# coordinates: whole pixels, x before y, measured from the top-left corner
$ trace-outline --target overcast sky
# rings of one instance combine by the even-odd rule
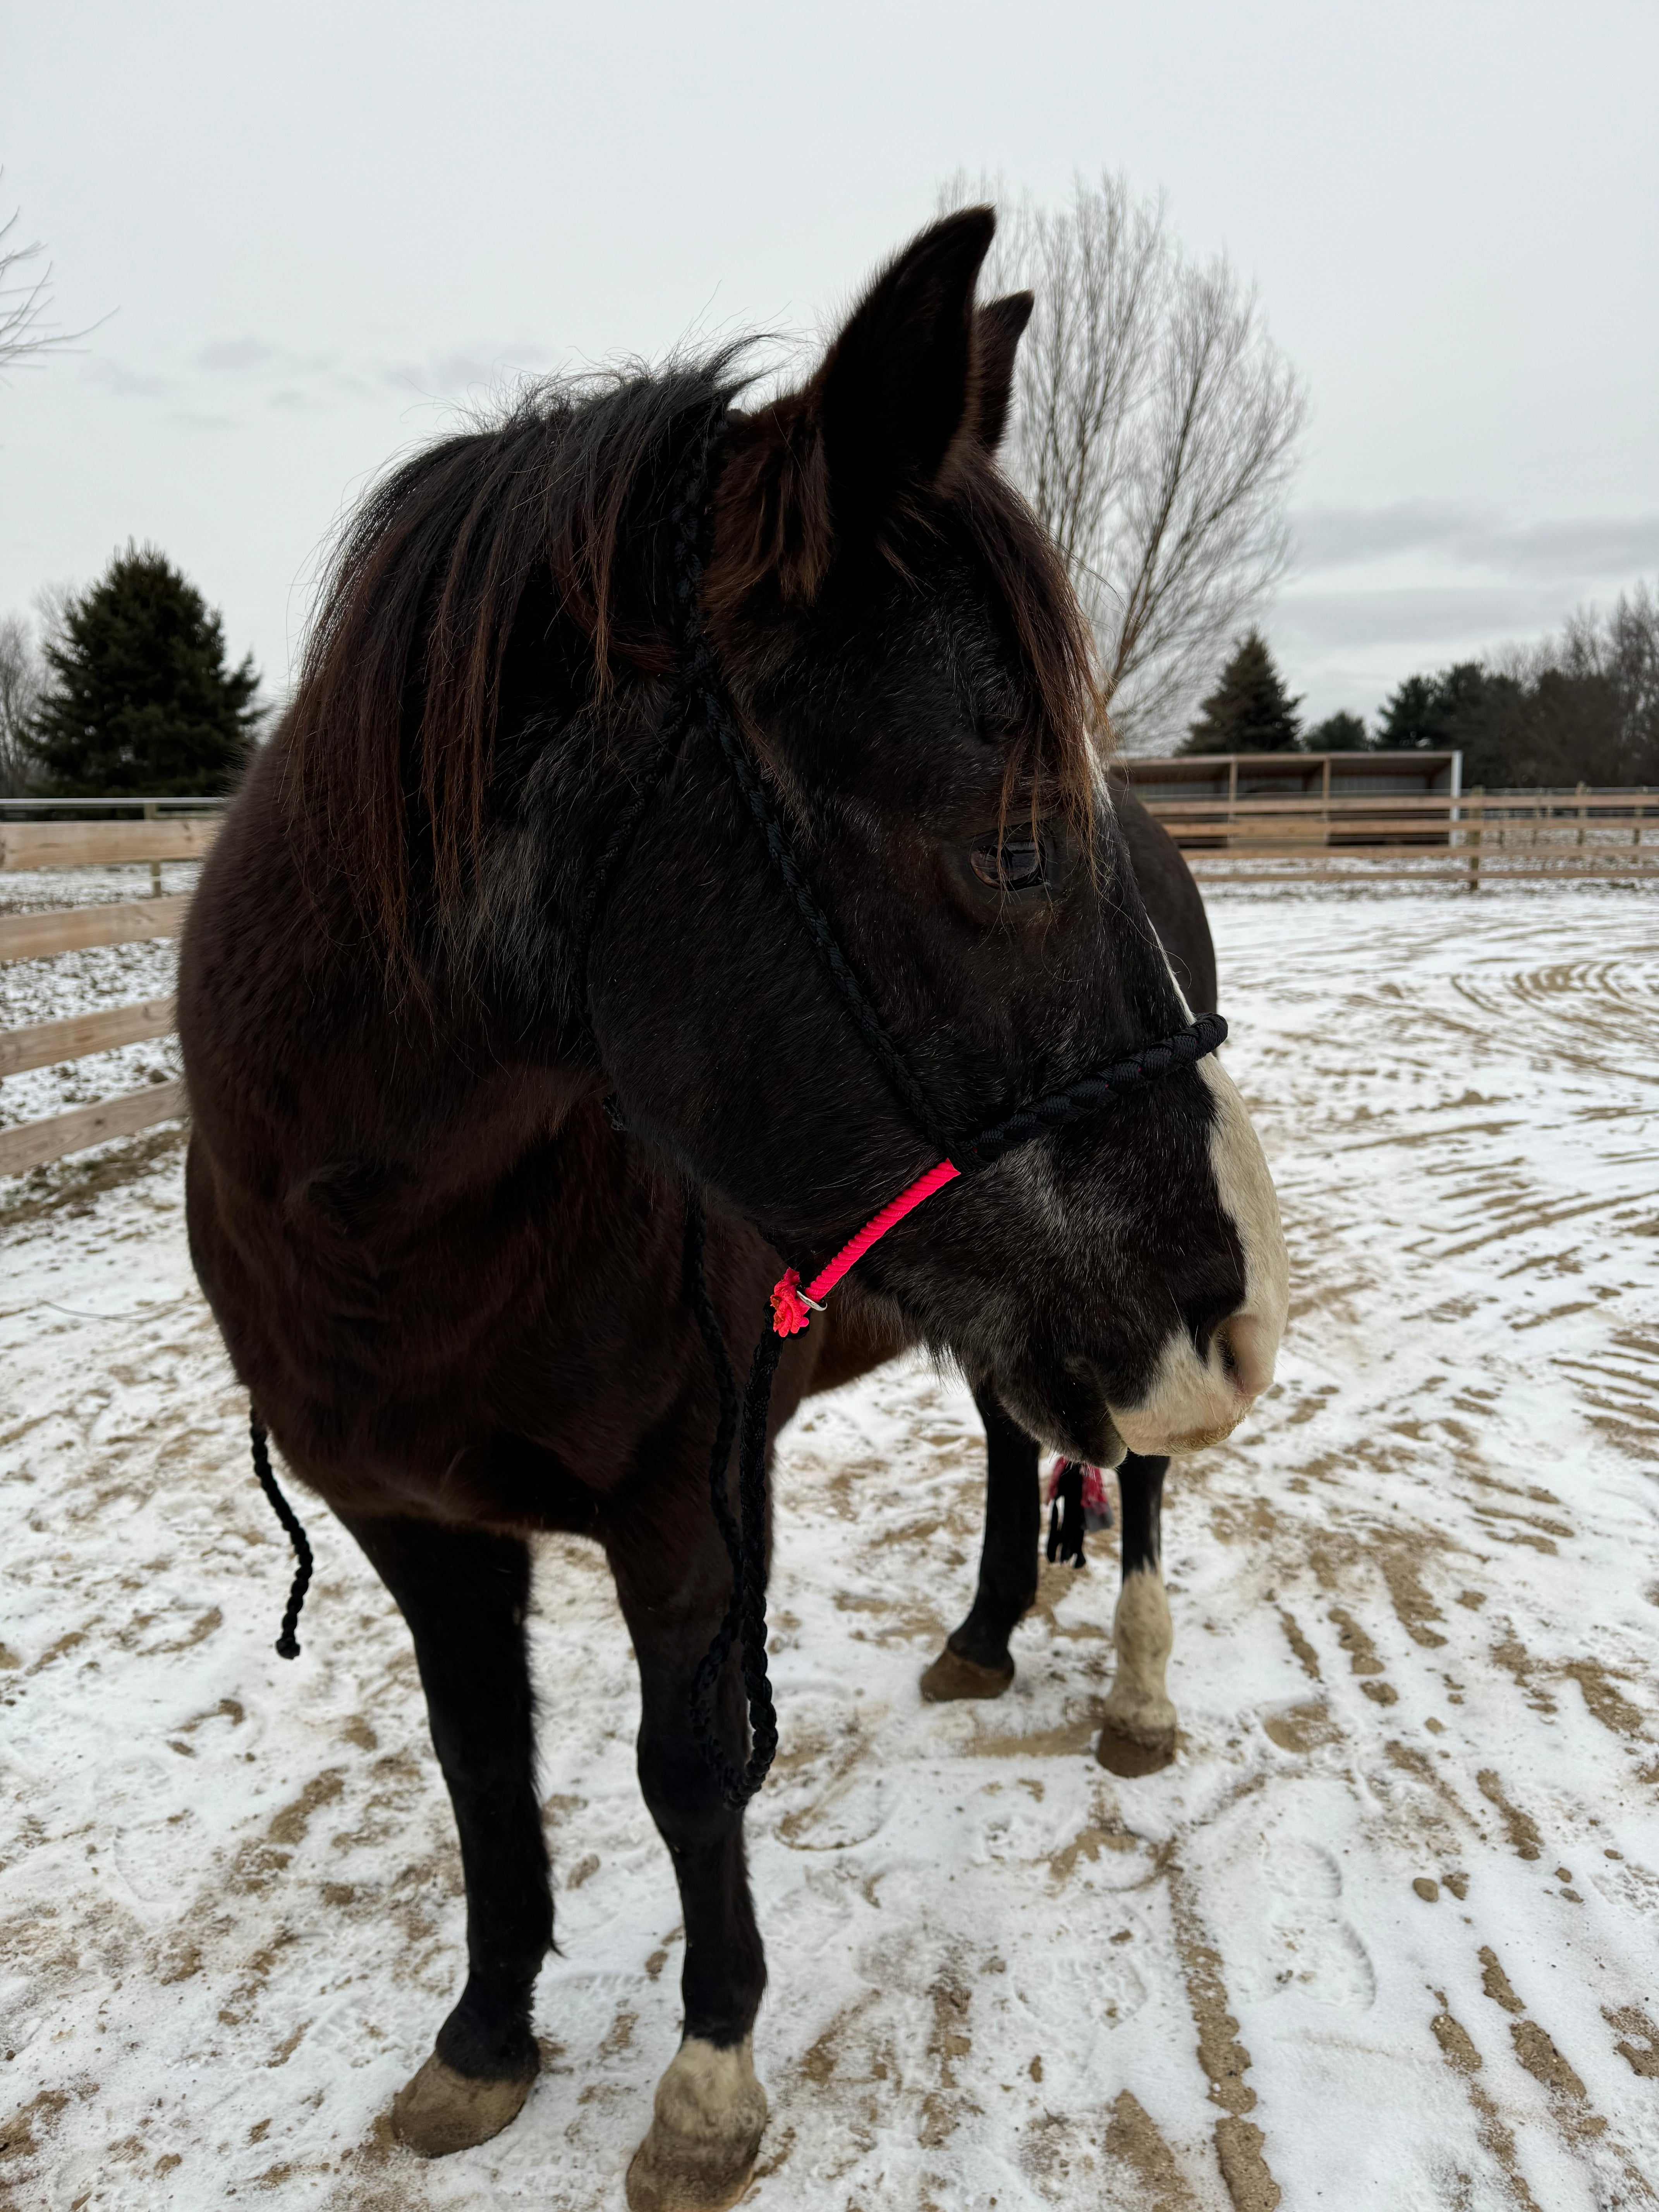
[[[0,17],[0,197],[51,249],[60,320],[100,325],[79,355],[16,373],[0,394],[0,611],[24,609],[43,581],[88,581],[127,538],[153,540],[186,568],[278,690],[301,635],[320,550],[349,503],[379,468],[512,376],[754,327],[810,334],[847,301],[866,270],[929,216],[940,180],[963,167],[1058,200],[1075,172],[1122,168],[1138,188],[1167,191],[1173,226],[1193,251],[1227,250],[1257,282],[1273,333],[1310,382],[1315,412],[1295,501],[1300,559],[1264,627],[1310,711],[1372,710],[1400,676],[1553,627],[1576,605],[1659,574],[1658,9],[1652,0],[1036,0],[670,5],[501,0],[118,5],[9,0]]]

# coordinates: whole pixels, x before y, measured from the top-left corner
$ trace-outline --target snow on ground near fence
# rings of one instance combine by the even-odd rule
[[[756,2044],[774,2112],[752,2205],[809,2212],[922,2208],[1585,2208],[1654,2204],[1659,2163],[1659,1700],[1653,1674],[1659,1599],[1657,906],[1650,895],[1555,890],[1494,896],[1212,896],[1235,1070],[1258,1115],[1287,1213],[1297,1299],[1278,1386],[1237,1439],[1173,1478],[1166,1520],[1182,1752],[1164,1775],[1119,1781],[1091,1758],[1094,1712],[1108,1678],[1115,1558],[1101,1538],[1083,1575],[1050,1569],[1000,1705],[926,1708],[916,1677],[968,1601],[979,1531],[981,1443],[966,1391],[915,1365],[809,1407],[780,1452],[774,1608],[783,1753],[748,1824],[772,1979]],[[428,2166],[388,2146],[383,2116],[460,1985],[459,1869],[404,1636],[387,1600],[319,1508],[310,1515],[320,1561],[297,1665],[271,1653],[289,1561],[247,1469],[243,1408],[188,1273],[173,1149],[117,1185],[4,1226],[0,1449],[0,2199],[64,2212],[271,2199],[298,2212],[611,2207],[676,2035],[680,1948],[674,1887],[633,1780],[634,1673],[601,1564],[574,1540],[542,1547],[534,1632],[562,1945],[537,1997],[546,2069],[520,2120],[495,2144]]]

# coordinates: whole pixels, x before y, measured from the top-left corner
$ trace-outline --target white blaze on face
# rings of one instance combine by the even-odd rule
[[[1115,1424],[1129,1449],[1149,1457],[1197,1451],[1227,1437],[1271,1382],[1288,1309],[1288,1265],[1274,1188],[1260,1144],[1236,1086],[1212,1054],[1198,1063],[1198,1072],[1210,1087],[1215,1109],[1211,1136],[1211,1163],[1220,1199],[1235,1227],[1245,1262],[1246,1288],[1240,1307],[1218,1326],[1206,1356],[1200,1356],[1185,1327],[1177,1327],[1167,1340],[1148,1392],[1133,1407],[1112,1407]]]

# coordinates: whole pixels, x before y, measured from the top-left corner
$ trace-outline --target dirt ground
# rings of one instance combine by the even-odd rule
[[[1124,2207],[1127,2212],[1630,2208],[1659,2203],[1659,906],[1650,894],[1557,888],[1492,895],[1221,896],[1212,901],[1237,1074],[1273,1160],[1292,1252],[1294,1313],[1277,1386],[1237,1439],[1177,1471],[1165,1515],[1182,1752],[1164,1774],[1120,1781],[1092,1760],[1093,1716],[1109,1674],[1114,1546],[1096,1537],[1086,1571],[1048,1570],[1008,1696],[991,1706],[925,1707],[916,1677],[968,1601],[979,1532],[981,1438],[962,1386],[918,1364],[813,1405],[785,1438],[778,1474],[775,1668],[784,1750],[748,1825],[772,1978],[756,2042],[774,2113],[750,2204],[795,2212]],[[0,1190],[0,2203],[67,2212],[269,2201],[302,2212],[611,2209],[677,2034],[678,1904],[631,1771],[637,1696],[627,1645],[599,1559],[574,1541],[544,1547],[534,1634],[544,1698],[542,1760],[562,1947],[538,1988],[545,2070],[520,2121],[485,2148],[428,2166],[389,2146],[383,2116],[460,1984],[459,1867],[401,1624],[339,1531],[313,1512],[319,1564],[296,1666],[273,1656],[286,1551],[247,1471],[243,1408],[187,1270],[175,1137]]]

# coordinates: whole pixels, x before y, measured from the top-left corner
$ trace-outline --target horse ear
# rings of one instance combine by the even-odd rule
[[[921,234],[878,278],[833,343],[812,387],[827,471],[831,525],[838,543],[878,532],[901,500],[936,483],[959,435],[976,431],[974,288],[995,228],[995,213],[989,207],[973,207],[947,217]]]
[[[994,452],[1004,436],[1011,400],[1018,346],[1036,304],[1032,292],[1024,291],[992,301],[979,310],[975,319],[975,345],[977,408],[976,434],[987,452]]]

